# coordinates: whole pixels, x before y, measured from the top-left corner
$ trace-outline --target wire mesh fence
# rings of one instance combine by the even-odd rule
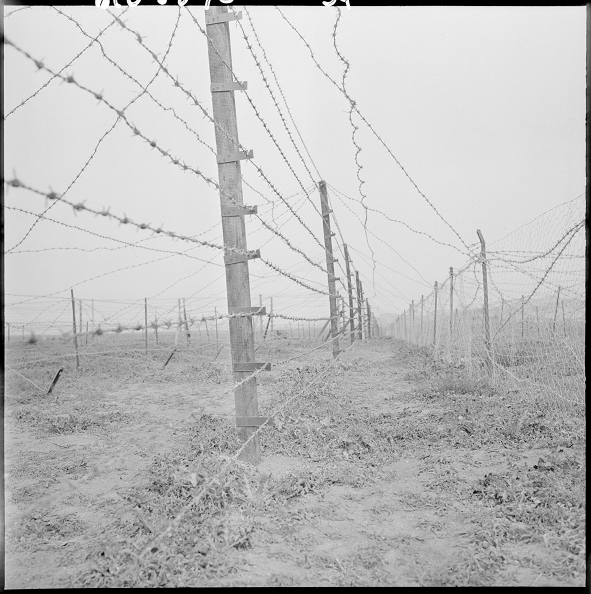
[[[585,386],[585,269],[584,200],[579,197],[554,208],[488,246],[485,257],[475,256],[459,270],[451,269],[443,282],[436,283],[432,293],[412,302],[408,308],[391,326],[392,334],[398,338],[431,349],[435,358],[464,367],[475,377],[489,376],[493,382],[533,396],[538,396],[555,406],[584,404]],[[487,276],[487,304],[485,303],[484,268]]]

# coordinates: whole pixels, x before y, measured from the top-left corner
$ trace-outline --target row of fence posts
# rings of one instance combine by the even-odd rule
[[[480,230],[476,230],[482,247],[480,257],[482,267],[483,289],[483,315],[484,339],[487,356],[487,368],[492,371],[493,357],[493,346],[491,338],[491,327],[485,240]],[[392,336],[397,336],[411,343],[416,335],[415,328],[415,304],[413,299],[407,311],[406,308],[391,325],[390,332]],[[454,322],[458,317],[458,310],[454,308],[454,272],[452,266],[449,270],[450,289],[449,300],[449,325],[448,346],[450,349],[454,336],[455,326]],[[434,348],[436,358],[438,355],[438,296],[441,289],[436,280],[434,286],[433,337],[430,343]],[[558,286],[552,322],[552,334],[556,336],[556,328],[559,308],[562,304],[562,318],[564,335],[567,336],[567,327],[564,306],[564,299],[560,301],[561,286]],[[417,343],[422,347],[424,332],[424,296],[422,294],[420,304],[420,319]],[[525,333],[525,306],[527,302],[522,294],[519,307],[520,313],[520,335],[523,340]],[[499,330],[503,325],[503,319],[505,300],[501,297],[501,307],[498,322]],[[541,336],[539,313],[539,309],[536,305],[535,310],[536,314],[537,336]],[[468,327],[472,328],[475,317],[475,313]]]
[[[89,328],[89,320],[85,322],[85,332],[81,331],[84,327],[83,316],[83,299],[75,299],[71,290],[73,333],[74,347],[77,353],[79,345],[78,338],[87,345],[89,333],[95,332],[94,311],[94,300],[91,300],[92,315]],[[350,307],[350,313],[348,318],[345,302],[342,296],[337,293],[337,297],[340,302],[339,317],[339,335],[352,335],[353,341],[357,330],[355,326],[353,308]],[[185,299],[178,299],[178,318],[175,345],[179,342],[181,332],[183,327],[187,346],[191,345],[191,338],[190,325],[187,316]],[[159,345],[158,329],[164,325],[158,323],[157,315],[155,313],[153,322],[149,323],[148,310],[148,299],[144,297],[144,321],[143,325],[144,337],[144,346],[146,355],[149,349],[149,331],[151,327],[154,331],[156,345]],[[366,337],[370,338],[372,334],[378,337],[382,334],[375,316],[371,313],[371,307],[367,299],[364,314],[362,311],[362,321],[365,328]],[[274,334],[273,317],[273,298],[270,297],[270,316],[265,325],[264,318],[260,317],[259,333],[261,338],[265,339],[269,330]],[[328,321],[319,333],[316,332],[316,322],[307,321],[308,341],[318,338],[326,341],[331,335],[330,330],[324,337],[324,332],[328,325]],[[289,332],[292,339],[306,340],[306,327],[304,323],[296,322],[296,333],[294,337],[294,329],[289,321]],[[215,325],[216,348],[219,349],[219,336],[218,323],[219,317],[215,306],[213,318]],[[11,329],[18,328],[17,324],[5,322],[6,338],[8,343],[11,339]],[[200,321],[205,324],[208,343],[210,339],[209,328],[207,324],[208,318],[203,317]],[[22,341],[26,341],[26,325],[21,323]],[[259,295],[260,308],[263,302],[263,296]],[[349,324],[353,332],[347,331]],[[78,308],[78,317],[75,313]],[[142,325],[138,324],[136,328]]]

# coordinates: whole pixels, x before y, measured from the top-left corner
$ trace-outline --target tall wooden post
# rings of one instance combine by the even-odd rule
[[[261,455],[259,434],[254,435],[258,427],[267,420],[259,417],[256,377],[248,377],[259,368],[270,369],[270,364],[255,363],[254,335],[252,314],[261,309],[251,307],[251,299],[248,260],[260,256],[259,252],[248,252],[244,216],[255,212],[243,206],[243,199],[240,160],[252,157],[252,151],[240,152],[234,90],[244,90],[245,84],[234,82],[231,70],[232,64],[229,29],[229,21],[240,19],[240,14],[228,13],[227,6],[213,6],[205,12],[213,112],[214,116],[223,236],[226,249],[225,260],[227,295],[229,314],[247,314],[229,318],[231,352],[234,380],[238,384],[234,391],[237,432],[244,445],[240,460],[256,465],[260,462]],[[239,249],[240,253],[227,248]]]
[[[273,297],[270,297],[270,328],[273,336],[274,327],[274,323],[273,310],[274,312],[273,303]],[[261,325],[262,323],[262,315],[261,317]]]
[[[408,341],[408,334],[406,316],[406,309],[403,313],[404,340]]]
[[[263,320],[262,316],[259,316],[260,334],[261,337],[263,337]],[[263,303],[261,294],[259,294],[259,307],[262,308]],[[270,323],[270,319],[269,322],[267,323]]]
[[[493,364],[492,347],[490,337],[489,305],[488,300],[488,285],[487,274],[486,257],[485,240],[480,230],[476,230],[481,244],[481,258],[483,278],[484,308],[485,340],[488,356],[487,360],[489,371],[492,372]]]
[[[219,346],[218,325],[218,320],[217,307],[214,307],[215,328],[216,340],[216,354],[219,350]],[[261,326],[262,324],[262,318],[260,318],[261,320]]]
[[[319,187],[321,202],[321,210],[323,222],[324,237],[328,278],[329,302],[331,321],[331,333],[333,340],[333,358],[337,357],[340,351],[338,333],[338,315],[336,285],[336,277],[334,271],[334,264],[337,260],[333,257],[332,242],[332,236],[335,235],[331,232],[330,219],[330,213],[332,212],[329,208],[328,199],[325,181],[319,181]]]
[[[423,295],[421,295],[421,304],[420,325],[420,331],[418,344],[420,345],[422,344],[423,334],[423,320],[424,304]]]
[[[145,316],[145,350],[146,356],[148,353],[148,315],[147,302],[147,298],[145,298],[145,312],[144,310]]]
[[[155,340],[157,346],[158,344],[158,322],[157,317],[155,312],[154,330],[155,328]]]
[[[182,326],[181,311],[181,303],[179,298],[178,300],[178,318],[177,331],[175,337],[175,345],[177,345],[180,339],[180,334]]]
[[[450,324],[449,329],[450,335],[449,339],[451,347],[451,343],[453,336],[453,312],[454,314],[453,304],[454,282],[453,267],[450,267]]]
[[[349,314],[350,336],[351,343],[355,342],[354,323],[354,314],[353,295],[350,266],[351,260],[349,259],[348,248],[346,244],[343,244],[344,250],[347,280],[347,286],[349,302]]]
[[[556,323],[557,315],[559,304],[559,300],[560,296],[561,286],[559,286],[558,289],[556,303],[554,316],[553,321],[552,332],[555,333],[556,329]]]
[[[562,315],[563,321],[563,331],[565,338],[567,337],[567,333],[566,322],[564,304],[564,298],[561,302]]]
[[[185,298],[183,298],[183,310],[184,320],[185,330],[186,336],[187,346],[190,346],[190,333],[187,319],[186,306]],[[207,329],[207,324],[206,326],[206,331]]]
[[[77,337],[76,322],[75,301],[73,291],[71,288],[71,301],[72,305],[73,323],[73,338],[76,355],[76,366],[78,370],[80,366],[79,361],[78,346]]]
[[[436,350],[437,346],[437,342],[436,340],[437,334],[437,311],[438,289],[438,283],[439,282],[435,281],[434,290],[434,330],[433,345]]]
[[[363,337],[363,329],[361,307],[362,309],[362,297],[361,282],[359,276],[359,272],[355,271],[356,282],[357,304],[357,313],[358,321],[357,336],[360,341]]]
[[[339,334],[344,334],[345,328],[345,307],[344,298],[339,294],[339,302],[340,300],[339,309]]]
[[[79,322],[78,329],[79,327],[79,332],[81,335],[83,331],[82,308],[82,300],[80,299],[78,300],[79,312]]]
[[[367,320],[367,338],[370,339],[372,338],[372,334],[371,315],[371,310],[370,305],[368,299],[366,299]]]

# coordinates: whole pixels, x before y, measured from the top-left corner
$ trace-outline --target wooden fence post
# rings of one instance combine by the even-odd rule
[[[185,298],[183,298],[183,307],[184,321],[187,346],[190,347],[190,333],[187,319],[186,306]],[[207,329],[207,323],[206,325],[206,331]]]
[[[248,260],[260,256],[260,251],[248,252],[244,216],[255,212],[243,206],[242,180],[240,160],[252,158],[252,151],[240,151],[234,90],[244,90],[245,84],[233,81],[229,21],[241,19],[241,14],[229,13],[227,6],[213,6],[205,12],[213,112],[215,130],[225,262],[227,294],[229,314],[247,314],[229,318],[229,323],[233,376],[236,386],[234,390],[237,432],[244,445],[239,460],[256,465],[260,462],[261,454],[258,428],[270,419],[259,416],[257,393],[257,379],[252,373],[259,369],[270,370],[270,364],[255,362],[253,314],[264,315],[262,308],[251,308],[251,299]]]
[[[261,339],[263,336],[263,318],[262,316],[258,316],[260,329],[260,333]],[[263,302],[261,293],[260,295],[259,293],[259,308],[262,309]],[[269,318],[267,325],[271,322]]]
[[[486,257],[485,240],[480,230],[476,230],[481,244],[481,257],[483,280],[484,308],[485,341],[488,356],[487,361],[489,372],[493,372],[493,361],[492,346],[490,336],[489,306],[488,295],[488,287],[487,272]]]
[[[362,340],[363,336],[362,309],[363,298],[362,295],[361,282],[359,278],[359,272],[355,271],[356,280],[357,298],[357,305],[358,327],[358,331],[357,335],[359,340]]]
[[[557,294],[555,310],[554,314],[552,330],[553,334],[555,334],[556,328],[556,321],[559,303],[560,294],[561,288],[559,285]]]
[[[522,294],[521,303],[521,337],[523,340],[524,336],[524,297]]]
[[[78,346],[77,337],[76,322],[75,301],[73,291],[71,288],[71,301],[72,305],[73,323],[73,338],[76,355],[76,366],[78,370],[80,366],[79,361]]]
[[[450,346],[452,341],[453,333],[453,302],[454,282],[453,267],[450,267]]]
[[[421,304],[420,325],[420,331],[419,340],[418,344],[421,345],[423,341],[423,322],[424,302],[423,295],[421,295]]]
[[[219,346],[218,325],[218,320],[217,307],[214,307],[215,328],[216,342],[216,352],[220,351],[219,350]],[[260,318],[261,322],[261,326],[262,324],[262,317]]]
[[[331,232],[330,219],[330,213],[332,212],[329,208],[326,185],[326,181],[320,181],[319,186],[321,202],[321,209],[323,224],[327,271],[329,295],[329,305],[331,320],[331,333],[333,340],[333,358],[337,357],[340,351],[339,346],[338,312],[336,296],[336,277],[334,271],[334,264],[337,260],[333,257],[332,242],[332,236],[335,234]]]
[[[436,354],[437,350],[437,344],[436,340],[437,332],[436,333],[437,327],[437,309],[438,289],[438,285],[437,281],[435,281],[434,290],[434,331],[433,344],[435,351]]]
[[[270,328],[273,335],[274,327],[274,318],[273,314],[274,310],[273,305],[273,297],[270,297]],[[261,317],[261,322],[262,320],[262,315]]]
[[[343,244],[346,268],[347,281],[347,285],[349,305],[349,314],[350,336],[351,343],[355,342],[354,321],[354,316],[353,293],[352,286],[350,265],[351,261],[349,257],[348,248],[346,244]]]
[[[368,299],[366,299],[367,320],[367,335],[368,339],[372,339],[372,334],[371,315],[371,310],[370,305]]]

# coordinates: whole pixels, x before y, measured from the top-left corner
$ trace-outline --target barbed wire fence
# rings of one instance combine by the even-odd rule
[[[546,212],[498,240],[485,244],[485,255],[476,249],[471,260],[458,269],[451,268],[445,278],[429,294],[417,296],[391,326],[393,336],[429,350],[435,358],[465,368],[472,377],[491,379],[493,383],[537,397],[557,408],[571,405],[583,407],[585,399],[585,281],[585,202],[583,194]],[[483,266],[487,276],[485,287]]]
[[[345,295],[344,243],[371,273],[360,275],[375,287],[377,276],[408,301],[379,270],[403,274],[378,260],[368,238],[385,243],[417,276],[413,280],[427,289],[429,284],[420,271],[369,228],[369,213],[376,213],[395,225],[401,225],[469,258],[464,267],[453,271],[436,290],[415,300],[389,329],[394,336],[429,349],[438,357],[466,367],[476,378],[486,376],[487,349],[482,300],[483,290],[478,245],[466,243],[430,200],[424,195],[362,113],[344,85],[350,64],[336,47],[338,16],[333,31],[334,48],[345,68],[340,85],[321,68],[307,42],[301,36],[317,66],[347,100],[361,198],[351,198],[331,185],[333,216],[340,238],[336,248],[342,253],[340,284]],[[584,400],[584,323],[585,317],[582,215],[580,201],[570,201],[488,247],[490,343],[493,379],[542,396],[559,406]],[[6,328],[12,343],[35,344],[39,337],[54,339],[58,352],[29,351],[7,357],[7,370],[45,394],[46,388],[27,376],[27,369],[36,364],[74,365],[74,359],[99,357],[119,359],[126,354],[151,362],[170,361],[170,348],[209,363],[221,360],[219,350],[228,344],[228,332],[220,324],[240,314],[226,314],[223,293],[163,299],[159,296],[181,280],[177,280],[155,294],[131,300],[103,299],[67,295],[72,287],[44,295],[10,295],[6,311],[16,312]],[[85,164],[64,192],[44,191],[16,173],[4,182],[11,193],[26,192],[43,199],[50,206],[39,213],[9,204],[6,208],[36,217],[26,234],[6,252],[14,255],[37,225],[51,223],[75,227],[45,215],[59,203],[77,213],[152,235],[135,243],[77,226],[78,230],[118,245],[96,249],[139,249],[163,252],[159,259],[176,257],[222,268],[214,259],[230,251],[247,257],[252,254],[223,245],[222,237],[209,238],[209,229],[193,235],[134,220],[123,213],[113,214],[110,207],[99,209],[74,196],[73,186],[88,167],[111,131],[124,122],[134,138],[158,152],[174,170],[189,173],[220,193],[220,186],[197,165],[187,163],[131,121],[127,109],[141,97],[149,99],[162,115],[173,119],[212,154],[216,152],[186,120],[148,89],[157,76],[164,78],[215,126],[215,121],[186,83],[179,80],[165,62],[185,14],[206,38],[207,34],[189,9],[180,9],[163,58],[148,46],[141,34],[117,16],[94,37],[72,17],[55,8],[55,12],[71,21],[100,51],[105,60],[140,89],[134,100],[121,109],[105,98],[105,94],[78,82],[69,70],[82,52],[60,69],[51,69],[15,42],[5,38],[5,43],[52,78],[5,116],[24,106],[55,79],[91,96],[117,118],[99,140]],[[286,247],[299,260],[292,267],[264,257],[258,258],[268,269],[253,293],[278,276],[289,282],[287,292],[298,289],[297,297],[265,293],[266,324],[261,316],[257,336],[258,341],[293,341],[305,346],[298,354],[272,362],[280,368],[307,356],[329,353],[336,336],[323,335],[329,324],[326,284],[323,277],[310,275],[327,272],[322,263],[326,250],[316,231],[320,226],[302,214],[305,203],[320,215],[311,195],[317,184],[303,156],[304,151],[317,174],[318,170],[297,127],[268,56],[247,11],[249,24],[264,60],[255,53],[245,28],[240,28],[300,161],[313,185],[301,180],[270,124],[249,97],[249,104],[299,186],[297,194],[283,192],[255,160],[247,161],[266,185],[263,191],[246,178],[244,183],[267,203],[253,217],[257,233]],[[354,114],[371,130],[433,210],[455,234],[463,246],[454,246],[369,206],[363,187]],[[99,40],[115,24],[150,56],[158,71],[145,85],[118,63]],[[353,211],[366,238],[369,255],[345,240],[336,210],[337,201],[348,209],[357,204],[363,209],[361,217]],[[188,506],[195,505],[241,454],[245,442],[194,497]],[[172,523],[138,552],[140,558],[179,524],[189,506],[177,515]],[[325,368],[291,398],[327,378],[339,361],[329,359]],[[163,238],[189,246],[185,249],[162,249],[142,244],[154,238]],[[120,460],[117,456],[90,470],[78,483],[97,475]],[[154,262],[156,260],[110,270],[77,284]],[[37,307],[35,314],[19,322],[18,307]],[[198,248],[216,251],[209,260],[189,252]],[[228,396],[241,384],[232,381],[217,399]],[[339,335],[350,336],[341,308]],[[23,515],[40,506],[51,504],[51,497],[34,503]],[[299,150],[295,136],[289,132],[288,116],[305,151]],[[313,249],[301,246],[300,233],[312,239]],[[287,221],[297,222],[299,233],[288,235]],[[274,82],[288,114],[270,88]],[[263,73],[263,60],[272,74],[273,81]],[[240,382],[249,381],[263,372],[261,368]],[[41,251],[78,248],[54,246]],[[281,412],[281,407],[269,414],[269,420]],[[250,440],[263,430],[267,423],[257,429]],[[266,334],[271,323],[276,333]],[[235,139],[231,139],[242,150],[246,148]]]

